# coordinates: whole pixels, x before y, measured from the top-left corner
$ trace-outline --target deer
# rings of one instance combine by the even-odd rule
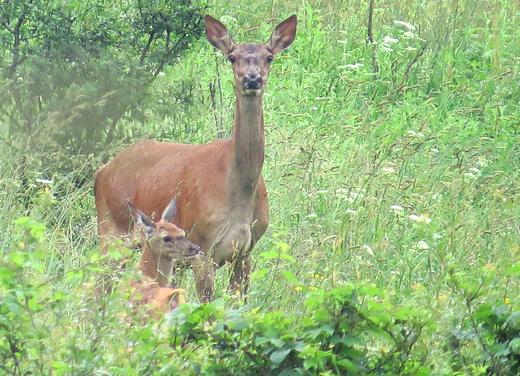
[[[205,256],[191,260],[198,297],[202,303],[213,301],[215,294],[214,284],[216,269],[228,264],[231,268],[228,292],[246,296],[251,269],[251,251],[266,231],[269,221],[267,191],[261,174],[265,155],[265,144],[263,110],[263,96],[274,55],[288,48],[296,37],[297,15],[292,15],[277,26],[265,44],[238,44],[234,42],[228,30],[221,22],[209,15],[205,15],[206,37],[210,44],[226,55],[233,71],[236,103],[232,137],[198,145],[142,140],[118,153],[112,160],[98,171],[95,181],[95,195],[101,251],[105,253],[112,238],[127,234],[129,218],[125,205],[129,199],[149,216],[160,211],[171,197],[176,197],[178,209],[173,222],[187,231],[189,240],[199,245]]]
[[[136,282],[132,282],[131,286],[135,289],[134,296],[140,296],[140,299],[134,299],[134,303],[146,304],[156,311],[168,312],[185,302],[184,298],[185,290],[172,287],[170,278],[177,263],[194,259],[199,255],[200,247],[188,240],[185,236],[185,232],[171,222],[176,212],[176,201],[174,197],[163,211],[160,221],[155,222],[137,208],[130,201],[126,202],[134,224],[133,236],[137,238],[142,248],[142,253],[139,268],[143,275],[142,279]]]

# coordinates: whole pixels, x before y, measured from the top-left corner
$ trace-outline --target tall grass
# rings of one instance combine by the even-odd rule
[[[413,304],[432,326],[419,339],[429,374],[513,374],[515,367],[492,368],[493,360],[501,357],[493,350],[501,337],[485,330],[501,327],[484,307],[511,312],[518,312],[518,271],[520,235],[520,161],[519,157],[520,89],[519,7],[514,1],[459,0],[441,1],[376,1],[374,12],[375,49],[366,42],[368,2],[348,1],[261,2],[248,4],[224,0],[214,2],[208,12],[226,22],[238,42],[266,40],[275,24],[292,13],[299,14],[296,42],[274,63],[264,102],[267,147],[263,173],[269,193],[270,227],[253,252],[254,268],[249,301],[262,312],[279,311],[304,326],[306,298],[351,283],[364,283],[385,290],[384,300],[398,308]],[[69,364],[78,364],[74,371],[88,373],[79,360],[84,359],[98,374],[133,370],[139,374],[163,374],[161,369],[197,374],[196,367],[172,365],[168,334],[154,323],[132,329],[126,322],[136,315],[116,292],[98,312],[93,307],[90,287],[102,267],[96,264],[95,212],[91,190],[92,170],[122,147],[116,144],[106,155],[77,159],[75,171],[58,172],[59,156],[20,156],[16,161],[6,157],[0,167],[0,248],[6,265],[14,264],[32,273],[15,279],[48,287],[39,294],[41,309],[32,310],[30,324],[38,338],[28,338],[27,364],[39,364],[41,374],[50,369],[57,374],[75,374]],[[180,64],[172,67],[155,83],[158,100],[147,125],[129,121],[124,125],[130,142],[143,137],[200,144],[232,131],[234,105],[231,71],[224,58],[203,41]],[[45,235],[35,237],[13,221],[26,215],[48,226]],[[200,353],[188,347],[174,350],[176,362],[187,358],[204,366],[209,346]],[[44,261],[32,271],[31,264],[17,264],[8,254],[38,252]],[[218,273],[217,294],[232,308],[236,302],[225,293],[228,271],[223,267]],[[190,274],[183,279],[190,303],[197,301]],[[192,103],[178,103],[173,95],[178,90],[190,90]],[[169,114],[166,122],[152,121],[163,112]],[[374,52],[379,70],[376,75],[372,64]],[[426,371],[418,367],[408,371],[411,375]],[[0,278],[0,286],[17,289]],[[505,347],[509,354],[518,354],[513,347]]]

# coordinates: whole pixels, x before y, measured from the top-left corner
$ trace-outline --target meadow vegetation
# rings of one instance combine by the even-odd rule
[[[112,130],[113,143],[100,142],[94,154],[72,154],[64,148],[15,148],[8,137],[7,112],[0,113],[0,249],[0,375],[466,375],[518,375],[520,371],[520,35],[520,9],[517,1],[467,0],[375,0],[372,25],[374,43],[367,43],[369,1],[330,0],[243,2],[211,1],[206,11],[222,20],[238,42],[266,40],[276,24],[295,12],[299,19],[295,43],[275,59],[265,94],[266,158],[263,171],[270,201],[270,226],[252,254],[254,267],[247,305],[239,297],[227,294],[228,268],[218,270],[216,302],[200,306],[189,270],[184,273],[180,285],[188,291],[187,303],[160,320],[143,320],[146,312],[127,303],[136,269],[111,270],[97,251],[96,219],[92,189],[93,172],[125,146],[143,138],[200,144],[231,134],[234,106],[231,70],[225,58],[202,38],[154,80],[137,119],[127,113]],[[123,287],[101,300],[94,299],[94,287],[100,278],[111,278]],[[139,254],[115,245],[107,258],[138,260]]]

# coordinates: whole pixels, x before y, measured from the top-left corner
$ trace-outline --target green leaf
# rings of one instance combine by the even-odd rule
[[[279,253],[275,250],[272,250],[268,252],[264,252],[259,255],[261,257],[268,259],[272,259],[277,258],[279,257]]]
[[[512,267],[507,270],[506,275],[520,275],[520,264],[519,264]]]
[[[296,278],[292,272],[288,270],[283,270],[282,273],[283,276],[290,282],[296,285],[300,285],[300,283]]]
[[[292,350],[290,349],[278,349],[280,350],[276,350],[271,354],[270,359],[273,363],[277,363],[278,364],[282,362],[290,352]]]
[[[253,281],[259,279],[261,279],[264,275],[268,273],[269,269],[268,268],[264,268],[256,271],[251,274],[250,280]]]
[[[286,254],[282,254],[281,253],[280,258],[288,260],[292,262],[295,262],[295,259],[291,256]]]

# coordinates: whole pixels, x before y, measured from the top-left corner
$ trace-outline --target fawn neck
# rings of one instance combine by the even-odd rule
[[[140,263],[140,269],[144,275],[156,281],[160,287],[168,287],[170,283],[170,279],[169,278],[172,274],[174,264],[174,260],[170,259],[164,255],[154,253],[150,251],[146,244],[143,248],[142,255]]]
[[[263,95],[243,95],[237,92],[236,97],[236,105],[235,122],[233,132],[233,148],[230,168],[229,199],[235,205],[241,206],[249,204],[256,190],[261,173],[264,160],[264,148],[265,144],[264,133],[263,114],[262,99]]]

